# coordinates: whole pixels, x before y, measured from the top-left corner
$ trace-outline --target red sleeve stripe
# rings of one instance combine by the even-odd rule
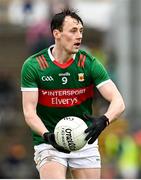
[[[42,62],[43,68],[44,69],[46,69],[47,66],[46,65],[44,62],[44,61],[40,55],[39,57],[41,64]]]
[[[46,69],[48,66],[48,62],[47,64],[46,60],[43,55],[41,56],[36,57],[36,61],[37,60],[39,64],[41,69]]]
[[[47,68],[48,66],[48,64],[44,56],[43,55],[41,56],[43,60],[45,65],[46,65]]]
[[[41,69],[43,69],[42,63],[41,63],[39,58],[37,56],[36,59],[38,62]]]
[[[81,61],[83,57],[83,56],[84,55],[80,54],[78,62],[78,66],[81,67]]]
[[[83,56],[83,58],[81,62],[81,65],[84,69],[85,59],[86,61],[86,56]]]
[[[78,65],[79,67],[83,67],[84,69],[85,59],[86,61],[86,56],[81,54],[80,53],[79,62],[78,60]]]

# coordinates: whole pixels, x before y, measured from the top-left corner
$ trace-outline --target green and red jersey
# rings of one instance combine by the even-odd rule
[[[53,132],[56,125],[58,121],[67,116],[76,116],[84,119],[83,116],[84,113],[88,114],[92,114],[92,103],[94,92],[95,87],[99,87],[110,80],[107,72],[100,62],[85,51],[80,50],[75,54],[73,58],[68,60],[66,63],[62,64],[58,63],[53,57],[51,53],[52,46],[50,48],[42,50],[42,51],[28,58],[24,63],[22,68],[21,77],[21,91],[38,91],[39,95],[37,107],[37,113],[49,131]],[[34,144],[39,144],[44,142],[42,138],[37,134],[33,131],[33,136]]]

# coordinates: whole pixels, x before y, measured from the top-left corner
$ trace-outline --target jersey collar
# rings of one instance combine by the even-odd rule
[[[55,59],[52,54],[51,51],[51,49],[56,45],[51,45],[48,49],[48,53],[51,60],[54,61],[55,61]],[[73,56],[73,61],[75,59],[76,55],[75,53]]]

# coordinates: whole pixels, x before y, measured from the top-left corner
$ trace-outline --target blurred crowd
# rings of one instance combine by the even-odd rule
[[[132,131],[129,127],[128,121],[125,119],[120,119],[109,126],[113,126],[111,129],[109,128],[102,134],[100,138],[103,143],[104,141],[104,144],[102,144],[103,147],[101,151],[102,157],[102,163],[103,167],[102,172],[102,178],[111,179],[140,179],[141,177],[141,132],[140,130],[136,131]]]
[[[29,53],[29,54],[33,54],[46,47],[47,47],[54,42],[53,41],[50,30],[49,23],[50,17],[55,13],[59,12],[59,10],[69,6],[69,0],[63,0],[59,1],[55,0],[26,0],[22,1],[16,0],[12,0],[10,4],[9,3],[8,12],[9,22],[12,24],[20,26],[26,29],[26,42]]]
[[[29,137],[27,131],[23,122],[22,112],[20,102],[20,84],[18,84],[19,88],[18,91],[16,88],[12,78],[12,74],[9,74],[7,70],[6,72],[0,68],[0,140],[1,152],[4,156],[0,155],[0,178],[20,178],[18,179],[27,178],[39,178],[33,161],[33,157],[30,158],[32,149],[29,147],[31,142]],[[107,128],[105,132],[101,135],[99,139],[101,155],[102,155],[102,178],[112,179],[115,178],[132,179],[141,178],[141,131],[132,131],[128,122],[128,120],[123,118],[118,120],[110,125],[113,128]],[[49,25],[50,18],[53,14],[66,7],[72,6],[71,0],[21,0],[23,1],[15,0],[10,0],[6,9],[7,13],[8,22],[13,26],[22,28],[24,35],[27,53],[25,56],[35,53],[51,45],[53,41]],[[109,72],[113,80],[118,84],[118,78],[116,72],[115,63],[116,59],[114,54],[110,48],[105,47],[105,37],[107,33],[102,31],[99,29],[92,29],[87,27],[83,43],[83,48],[87,49],[102,62]],[[102,101],[98,91],[94,100],[95,114],[102,113],[108,104]],[[5,7],[3,3],[0,3],[0,10],[4,10]]]

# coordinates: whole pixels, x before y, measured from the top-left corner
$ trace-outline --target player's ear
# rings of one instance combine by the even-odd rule
[[[56,28],[53,32],[53,34],[56,39],[60,38],[61,34],[61,32],[57,29]]]

